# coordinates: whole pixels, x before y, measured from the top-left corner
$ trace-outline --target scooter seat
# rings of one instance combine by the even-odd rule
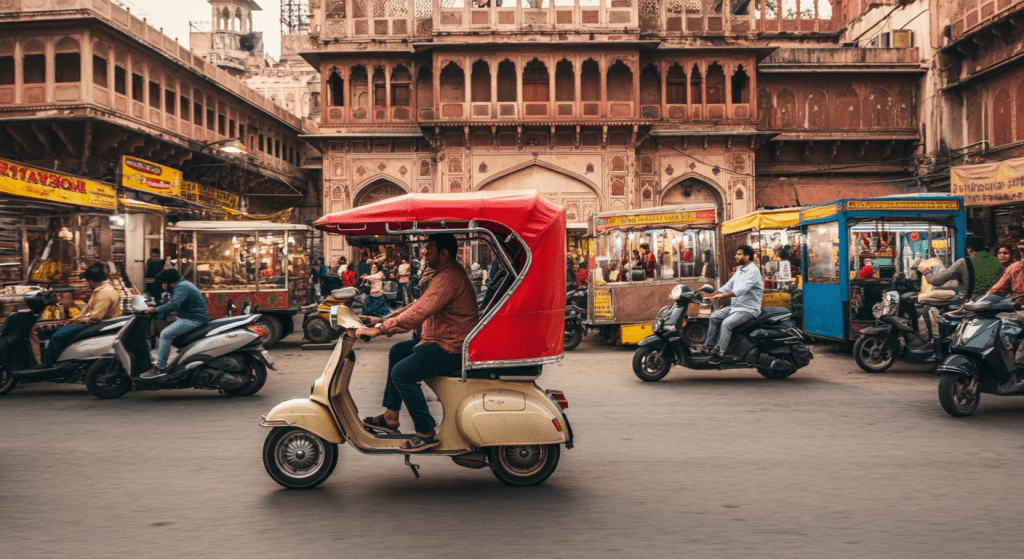
[[[533,366],[505,367],[493,368],[470,369],[467,373],[467,378],[472,379],[501,379],[505,378],[511,381],[513,377],[517,380],[534,380],[542,374],[542,365],[535,365]],[[440,375],[449,377],[458,378],[462,378],[462,369],[460,367]]]
[[[791,315],[790,309],[783,307],[778,307],[770,306],[761,308],[761,313],[753,320],[745,322],[738,326],[735,330],[741,333],[746,333],[768,322],[769,320],[780,317],[787,317]]]
[[[254,315],[244,315],[236,317],[227,317],[211,321],[207,324],[193,330],[188,331],[172,340],[172,345],[177,348],[182,348],[208,335],[219,328],[237,323],[240,325],[245,322],[254,320]]]
[[[95,324],[90,325],[77,334],[68,345],[78,342],[78,341],[94,337],[116,334],[132,316],[122,316],[101,321]]]

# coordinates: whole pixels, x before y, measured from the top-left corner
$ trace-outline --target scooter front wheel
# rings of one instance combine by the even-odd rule
[[[263,453],[263,459],[266,470],[273,480],[287,489],[307,489],[315,487],[327,479],[336,467],[338,460],[338,449],[336,444],[327,442],[318,436],[297,427],[283,427],[272,429],[265,442]]]
[[[548,445],[527,445],[491,447],[490,456],[493,474],[507,486],[532,486],[541,484],[553,473],[557,466],[560,455],[560,447],[557,443]]]
[[[635,374],[638,378],[646,382],[653,382],[658,381],[665,377],[669,371],[672,364],[671,360],[667,355],[668,349],[664,348],[659,349],[652,346],[644,346],[637,349],[632,360],[632,367]]]
[[[977,408],[980,402],[980,392],[977,380],[962,375],[949,373],[942,376],[938,386],[938,393],[941,406],[950,415],[956,417],[963,417],[971,415]]]
[[[85,383],[89,392],[100,399],[115,399],[127,393],[132,387],[131,379],[118,359],[101,359],[94,363],[87,372],[85,378]]]
[[[13,374],[0,364],[0,396],[9,392],[16,386],[17,382]]]
[[[870,373],[882,373],[892,366],[896,359],[896,351],[885,337],[867,335],[859,338],[854,344],[853,353],[857,365],[864,371]]]

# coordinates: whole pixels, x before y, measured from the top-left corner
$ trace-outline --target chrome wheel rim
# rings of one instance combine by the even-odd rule
[[[279,441],[275,455],[275,461],[280,470],[295,478],[304,478],[314,475],[323,466],[325,459],[325,450],[324,443],[320,438],[304,432],[297,432],[285,436]]]
[[[528,476],[534,474],[542,468],[547,459],[548,451],[546,446],[532,445],[530,446],[510,446],[499,448],[499,460],[506,471],[514,475],[521,476]]]
[[[965,378],[961,377],[956,380],[951,395],[955,405],[962,410],[970,409],[977,396],[970,383]]]
[[[865,363],[878,366],[884,364],[891,356],[891,350],[883,340],[874,337],[866,340],[861,348],[861,358]]]
[[[644,357],[642,361],[645,372],[649,374],[656,374],[660,373],[665,363],[660,351],[651,351]]]

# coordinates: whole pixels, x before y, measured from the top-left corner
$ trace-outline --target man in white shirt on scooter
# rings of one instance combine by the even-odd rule
[[[761,312],[764,283],[758,265],[754,262],[755,252],[750,245],[740,245],[737,249],[735,255],[737,270],[730,280],[709,297],[713,301],[727,297],[733,297],[731,306],[722,308],[712,313],[704,346],[703,353],[712,353],[708,363],[714,365],[738,361],[736,356],[724,356],[731,338],[732,330],[747,321],[755,319]]]

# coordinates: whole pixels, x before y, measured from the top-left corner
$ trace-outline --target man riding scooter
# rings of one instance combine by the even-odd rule
[[[396,317],[376,322],[376,327],[362,328],[356,331],[356,336],[373,338],[382,333],[389,336],[412,330],[422,325],[421,339],[408,340],[394,345],[390,350],[388,378],[383,401],[385,412],[378,416],[364,418],[363,423],[369,428],[395,434],[399,426],[399,411],[404,401],[414,422],[416,436],[402,443],[400,450],[410,452],[422,451],[439,445],[435,430],[436,423],[430,413],[419,382],[458,368],[462,365],[462,347],[465,339],[477,324],[478,318],[475,292],[465,270],[455,258],[458,248],[456,237],[446,232],[430,235],[426,253],[427,265],[436,272],[427,291],[416,301]]]
[[[86,309],[76,318],[69,321],[67,325],[56,331],[51,337],[42,355],[43,359],[42,366],[46,367],[54,364],[71,341],[89,325],[121,315],[120,298],[117,292],[109,282],[107,273],[100,267],[92,266],[81,274],[93,291]]]
[[[711,354],[708,363],[714,365],[738,361],[736,356],[725,356],[731,337],[733,329],[750,320],[756,319],[761,311],[764,283],[758,267],[753,261],[755,254],[753,248],[748,245],[739,245],[734,256],[738,269],[729,281],[708,298],[713,301],[727,297],[733,297],[732,305],[718,310],[711,314],[706,340],[702,352]]]
[[[165,328],[160,335],[158,358],[154,368],[140,375],[141,379],[170,381],[175,379],[169,378],[166,369],[172,342],[177,337],[210,322],[206,301],[196,286],[187,280],[182,279],[178,271],[172,267],[159,272],[155,279],[156,283],[162,286],[163,290],[172,293],[170,301],[164,305],[147,309],[145,313],[177,313],[177,320]]]

